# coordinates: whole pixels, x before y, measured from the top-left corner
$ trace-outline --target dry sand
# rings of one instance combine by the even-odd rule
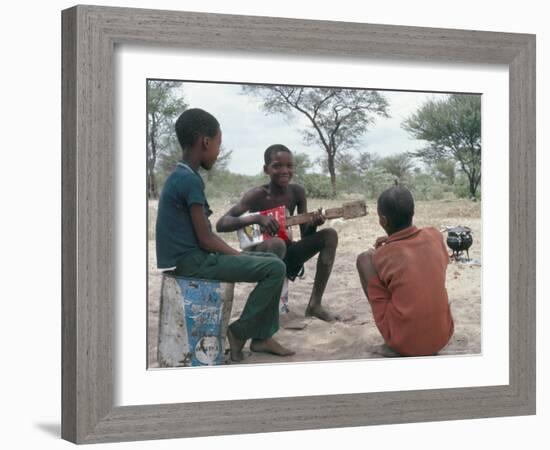
[[[311,292],[315,270],[316,256],[305,264],[305,279],[298,279],[289,285],[289,315],[281,315],[279,332],[275,336],[282,344],[296,351],[296,355],[283,358],[266,354],[252,353],[245,347],[245,364],[378,358],[395,356],[385,346],[374,322],[369,304],[362,291],[355,267],[356,256],[372,246],[376,238],[384,234],[378,223],[375,202],[369,201],[367,217],[345,221],[337,220],[324,224],[338,230],[339,242],[336,258],[323,300],[324,307],[345,319],[339,322],[327,323],[315,318],[303,316]],[[439,354],[444,355],[481,353],[481,266],[451,263],[447,270],[447,288],[455,325],[455,332],[449,343]],[[416,203],[415,225],[419,227],[432,226],[439,228],[446,226],[464,225],[472,229],[474,240],[469,256],[481,261],[481,203],[464,200],[441,200]],[[149,367],[158,367],[157,356],[158,319],[161,273],[156,267],[154,233],[154,222],[156,215],[156,201],[149,204],[149,236],[148,347]],[[235,286],[232,321],[238,317],[253,285],[238,282]],[[229,200],[213,199],[210,203],[214,213],[211,219],[213,224],[232,204]],[[310,210],[322,206],[326,208],[340,205],[342,201],[309,199],[307,204]],[[223,233],[222,237],[233,247],[238,248],[236,233]],[[304,329],[294,329],[294,324],[300,324]]]

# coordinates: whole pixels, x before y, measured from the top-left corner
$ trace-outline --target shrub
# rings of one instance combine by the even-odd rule
[[[321,174],[313,173],[308,173],[303,176],[303,186],[306,191],[306,195],[310,197],[328,199],[334,197],[330,180],[330,177]]]
[[[459,198],[465,198],[475,200],[481,200],[481,190],[480,188],[477,190],[475,198],[472,199],[471,196],[467,177],[461,173],[460,175],[456,177],[454,187],[454,194]]]
[[[239,198],[248,190],[255,186],[257,186],[267,182],[265,175],[250,176],[250,175],[235,174],[225,170],[219,170],[207,179],[203,176],[205,180],[205,190],[207,197],[215,198],[222,197]]]
[[[379,167],[373,167],[367,171],[362,181],[362,185],[367,198],[372,198],[376,199],[382,192],[393,185],[395,177],[385,170]]]

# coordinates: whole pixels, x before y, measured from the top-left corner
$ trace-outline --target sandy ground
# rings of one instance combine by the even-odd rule
[[[279,332],[275,336],[282,344],[296,351],[296,355],[284,358],[266,354],[252,353],[246,345],[244,364],[377,358],[394,356],[384,345],[373,319],[370,307],[362,291],[355,267],[356,256],[371,247],[376,238],[384,234],[377,221],[375,202],[369,201],[367,217],[345,221],[337,220],[324,224],[338,230],[339,242],[336,258],[323,300],[324,307],[344,318],[339,322],[327,323],[315,318],[303,316],[311,292],[315,270],[316,256],[305,264],[305,277],[289,284],[289,314],[281,315]],[[455,332],[448,345],[439,353],[445,355],[481,353],[481,266],[452,263],[448,266],[446,283],[452,312],[455,323]],[[481,205],[467,200],[442,200],[417,203],[414,224],[419,227],[432,226],[439,228],[446,226],[465,225],[472,229],[474,240],[469,256],[481,261]],[[149,367],[158,367],[157,358],[158,320],[161,274],[156,267],[154,233],[154,222],[156,215],[156,202],[151,202],[149,206],[150,229],[149,234],[148,349]],[[232,320],[238,318],[253,284],[239,283],[235,285]],[[212,223],[230,207],[230,200],[213,199],[210,203],[214,212]],[[341,205],[341,201],[309,199],[307,204],[310,210],[322,206],[326,208]],[[223,233],[222,237],[233,247],[238,248],[236,233]],[[303,329],[294,329],[295,324],[300,324]]]

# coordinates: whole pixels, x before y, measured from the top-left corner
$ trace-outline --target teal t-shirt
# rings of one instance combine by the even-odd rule
[[[204,183],[200,175],[185,163],[179,162],[174,171],[166,180],[159,199],[156,226],[156,243],[157,265],[161,270],[175,267],[179,259],[199,247],[195,232],[191,221],[190,208],[191,204],[202,204],[207,218],[211,213],[204,191]]]

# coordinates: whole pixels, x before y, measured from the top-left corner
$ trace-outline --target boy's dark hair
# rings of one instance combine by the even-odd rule
[[[199,108],[193,108],[185,111],[180,115],[175,124],[175,129],[178,140],[182,150],[184,150],[194,145],[199,136],[215,137],[219,129],[219,123],[215,117],[209,113]]]
[[[264,159],[265,165],[269,165],[272,160],[274,154],[278,153],[279,152],[286,152],[292,155],[292,152],[285,146],[281,144],[275,144],[270,146],[265,150],[264,155]]]
[[[397,185],[385,190],[378,198],[377,205],[379,213],[387,217],[393,227],[398,230],[412,225],[412,218],[414,214],[414,200],[410,191],[402,185]]]

